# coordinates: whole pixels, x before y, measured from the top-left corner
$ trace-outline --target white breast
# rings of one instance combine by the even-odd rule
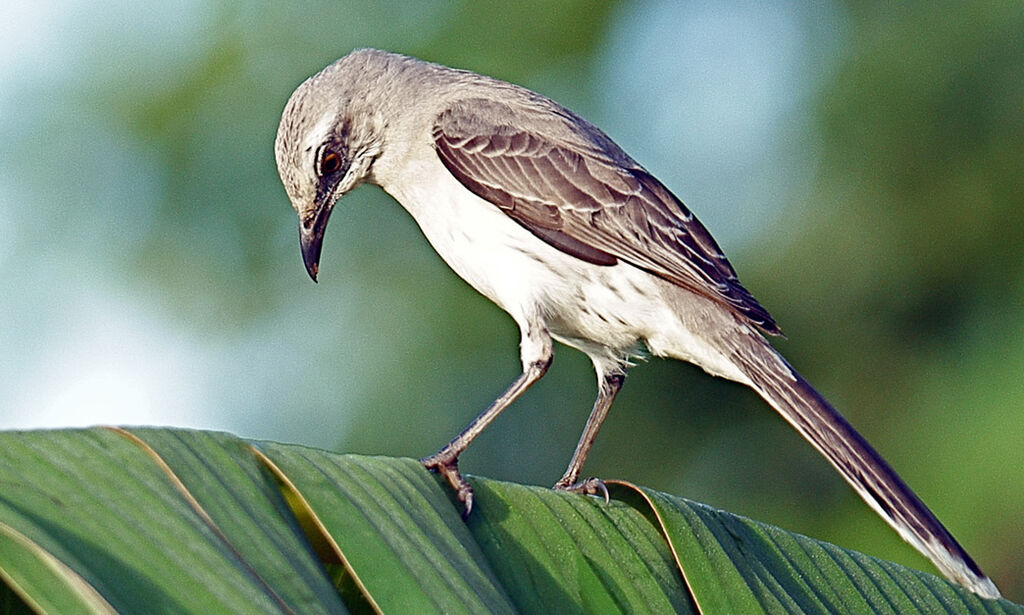
[[[474,195],[449,173],[431,149],[428,155],[406,157],[400,173],[377,172],[374,179],[412,215],[435,250],[454,271],[476,289],[511,315],[520,325],[540,319],[554,338],[582,350],[596,360],[623,361],[645,346],[653,353],[694,362],[713,374],[744,381],[731,362],[700,337],[709,327],[708,318],[720,319],[724,314],[719,306],[623,262],[613,267],[592,265],[552,247],[507,216],[498,207]]]
[[[561,277],[552,269],[563,271],[572,268],[574,259],[547,245],[507,216],[498,208],[474,195],[454,178],[431,150],[430,156],[414,158],[405,165],[398,182],[379,177],[382,187],[398,201],[413,217],[432,246],[449,266],[472,286],[515,317],[521,315],[530,305],[540,303],[545,289],[561,285]]]

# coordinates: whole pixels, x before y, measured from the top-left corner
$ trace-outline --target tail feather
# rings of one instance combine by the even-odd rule
[[[935,516],[869,444],[832,406],[759,336],[752,335],[744,347],[736,349],[734,358],[750,380],[754,389],[830,462],[862,498],[906,541],[928,558],[948,578],[987,598],[1000,598],[998,589]]]

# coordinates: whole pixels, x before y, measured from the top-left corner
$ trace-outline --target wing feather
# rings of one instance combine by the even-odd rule
[[[531,111],[483,99],[468,99],[455,103],[437,117],[433,130],[434,146],[443,164],[468,189],[496,206],[532,233],[560,250],[594,264],[611,265],[624,261],[722,304],[767,333],[780,333],[773,318],[739,282],[734,270],[711,235],[680,200],[596,128],[561,107]]]

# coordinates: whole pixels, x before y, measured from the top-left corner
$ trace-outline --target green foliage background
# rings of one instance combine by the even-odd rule
[[[150,372],[162,388],[144,391],[122,422],[183,424],[362,453],[422,456],[441,446],[518,374],[517,335],[508,319],[441,264],[403,210],[377,189],[364,187],[346,198],[332,220],[316,287],[300,267],[294,218],[273,167],[272,145],[280,110],[298,82],[356,46],[382,47],[516,81],[562,101],[603,127],[683,198],[720,239],[746,286],[770,309],[788,336],[776,345],[892,463],[1014,601],[1024,599],[1024,453],[1024,98],[1024,14],[1018,4],[983,0],[972,4],[845,2],[821,5],[573,2],[477,3],[352,2],[39,5],[31,16],[8,7],[6,60],[0,69],[0,283],[0,418],[7,425],[107,422],[104,414],[51,419],[40,391],[78,391],[71,376],[101,348],[127,355],[141,372],[115,372],[97,386],[129,390]],[[895,561],[928,567],[859,501],[826,464],[753,394],[684,365],[654,360],[634,368],[590,459],[586,473],[649,485]],[[783,13],[801,43],[793,61],[802,92],[764,129],[776,131],[749,174],[661,127],[703,122],[710,111],[673,106],[645,89],[615,90],[615,79],[659,87],[658,58],[693,42],[680,21],[699,13],[710,25],[739,12]],[[491,428],[463,458],[466,472],[547,485],[560,477],[595,394],[591,367],[579,353],[559,347],[551,373]],[[687,161],[754,180],[730,196],[693,190]],[[750,74],[695,71],[698,60],[677,67],[698,90]],[[137,339],[123,330],[139,324],[147,332]],[[148,413],[149,405],[170,408],[171,416]],[[621,69],[651,64],[651,74]],[[642,46],[647,27],[657,46]]]

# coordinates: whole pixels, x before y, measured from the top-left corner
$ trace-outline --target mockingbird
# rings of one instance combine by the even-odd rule
[[[422,464],[446,477],[469,513],[473,493],[457,468],[458,456],[491,421],[545,373],[552,360],[552,339],[583,351],[592,360],[599,383],[597,399],[567,470],[554,489],[607,494],[599,479],[578,480],[583,463],[633,358],[643,352],[692,362],[710,373],[751,386],[837,469],[869,506],[949,578],[988,598],[1000,596],[995,586],[931,512],[860,435],[770,345],[763,335],[780,333],[771,316],[738,281],[735,272],[708,231],[672,193],[595,126],[546,97],[502,81],[382,51],[362,49],[340,59],[296,88],[284,110],[275,144],[276,164],[298,218],[301,249],[307,273],[316,280],[323,236],[329,216],[340,197],[364,181],[381,186],[410,213],[436,251],[457,274],[508,313],[520,328],[522,374],[458,436]]]

